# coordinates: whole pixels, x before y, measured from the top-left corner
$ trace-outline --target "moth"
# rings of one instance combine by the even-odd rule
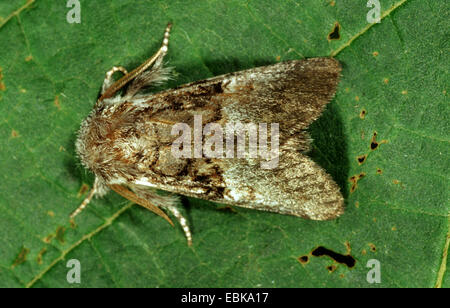
[[[184,231],[188,244],[192,245],[192,237],[187,221],[180,212],[178,205],[178,194],[230,205],[297,216],[314,220],[327,220],[335,218],[344,212],[343,199],[339,187],[322,168],[305,155],[310,148],[311,138],[306,130],[310,124],[319,117],[327,104],[335,94],[341,69],[338,61],[331,58],[314,58],[290,61],[249,69],[183,85],[177,88],[149,94],[148,87],[161,84],[170,78],[170,68],[163,66],[163,60],[168,50],[169,34],[171,27],[170,23],[166,29],[161,47],[153,56],[131,72],[122,67],[114,67],[106,73],[100,96],[90,114],[81,124],[76,143],[76,151],[84,167],[95,173],[95,181],[88,195],[71,216],[72,219],[83,210],[94,196],[104,196],[110,189],[157,214],[173,225],[166,211],[176,218]],[[278,133],[258,131],[259,136],[270,138],[272,148],[278,142],[277,163],[276,168],[263,168],[260,163],[267,161],[268,156],[230,155],[215,157],[179,157],[174,155],[173,145],[180,138],[179,134],[173,134],[173,127],[179,123],[193,127],[200,122],[202,126],[210,122],[225,128],[230,122],[269,124],[277,123]],[[195,136],[182,144],[182,148],[199,146]],[[223,142],[250,139],[248,131],[246,137],[219,137]],[[119,80],[114,81],[113,75],[116,71],[124,74]],[[158,194],[157,190],[169,191],[169,195]],[[235,153],[237,148],[230,148],[226,154]]]

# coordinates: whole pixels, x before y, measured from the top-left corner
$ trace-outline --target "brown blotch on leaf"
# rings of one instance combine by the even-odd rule
[[[304,256],[297,257],[299,258],[297,259],[300,263],[304,265],[308,263],[309,262],[309,258],[308,255],[304,255]]]
[[[364,109],[362,109],[359,116],[361,119],[364,119],[367,113],[368,112]]]
[[[366,255],[367,253],[366,249],[362,249],[361,253],[362,255]]]
[[[339,40],[341,36],[340,35],[340,29],[341,27],[339,23],[337,21],[334,25],[333,29],[328,35],[328,40]]]
[[[50,243],[54,237],[54,234],[51,234],[49,235],[42,240],[46,243]]]
[[[6,89],[6,87],[3,81],[3,78],[2,69],[0,66],[0,91],[5,91]]]
[[[404,189],[405,188],[401,181],[400,181],[396,179],[395,178],[392,182],[394,183],[392,184],[399,185],[400,185],[400,187]]]
[[[352,184],[351,188],[350,189],[350,193],[352,193],[356,190],[358,181],[367,175],[365,174],[367,173],[362,172],[358,175],[354,175],[349,178],[349,180]]]
[[[351,249],[350,242],[346,241],[345,244],[347,250],[347,254],[350,254],[351,253]]]
[[[26,57],[25,60],[27,62],[31,61],[33,59],[32,55],[30,55]]]
[[[65,241],[64,238],[64,234],[66,229],[64,227],[60,226],[59,226],[56,231],[55,237],[62,245]]]
[[[358,164],[361,165],[365,162],[367,158],[367,154],[363,154],[365,155],[361,155],[357,157]]]
[[[333,6],[334,7],[336,3],[335,0],[333,0],[330,2],[330,6]]]
[[[14,261],[11,267],[12,268],[14,268],[19,265],[25,262],[27,256],[30,251],[28,248],[23,247]]]
[[[379,52],[377,51],[375,51],[372,53],[374,57],[377,57],[379,54]]]
[[[342,264],[346,265],[348,268],[352,268],[355,266],[356,260],[349,254],[344,255],[333,251],[322,246],[320,246],[316,248],[311,252],[312,256],[319,257],[325,256],[329,257],[336,262]]]
[[[55,213],[52,211],[48,211],[47,214],[48,216],[53,217],[55,216]]]
[[[39,265],[41,265],[43,262],[43,256],[47,251],[47,250],[45,247],[42,249],[41,250],[37,256],[36,260]]]
[[[59,95],[56,95],[54,99],[54,105],[58,110],[62,110],[61,109],[59,98]]]
[[[12,129],[11,134],[11,138],[15,138],[19,137],[19,134],[16,130]]]
[[[387,84],[389,83],[389,79],[388,78],[384,78],[383,81],[386,85]]]

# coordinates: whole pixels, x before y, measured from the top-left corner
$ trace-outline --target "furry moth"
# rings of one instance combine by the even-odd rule
[[[330,58],[317,58],[289,61],[228,74],[188,84],[172,89],[149,95],[144,89],[170,79],[170,69],[163,66],[163,59],[167,52],[171,23],[165,30],[162,46],[153,56],[131,72],[122,67],[114,67],[106,73],[100,96],[88,117],[82,122],[76,143],[76,151],[84,167],[95,173],[95,182],[89,194],[71,216],[73,218],[83,210],[94,196],[103,196],[111,189],[126,198],[152,211],[173,224],[165,211],[177,218],[190,246],[192,242],[192,236],[186,220],[177,208],[179,194],[231,205],[297,216],[315,220],[327,220],[335,218],[343,212],[343,199],[338,186],[324,170],[304,154],[308,151],[311,140],[306,130],[310,124],[320,116],[327,103],[334,97],[341,69],[338,61]],[[257,135],[271,138],[271,148],[275,146],[274,139],[279,144],[276,168],[264,168],[259,164],[267,160],[267,156],[232,155],[236,149],[226,149],[227,155],[216,157],[195,156],[196,149],[203,141],[189,135],[188,142],[182,144],[183,151],[192,146],[191,156],[180,157],[174,156],[173,145],[181,137],[173,132],[174,125],[181,123],[192,126],[214,123],[215,131],[235,121],[242,123],[276,123],[278,128],[276,133],[260,130]],[[221,134],[214,144],[214,150],[225,151],[218,146],[240,138],[229,138],[227,130],[226,139]],[[112,76],[117,70],[125,74],[115,82]],[[157,188],[174,194],[164,196],[156,193]],[[242,140],[250,139],[250,130]]]

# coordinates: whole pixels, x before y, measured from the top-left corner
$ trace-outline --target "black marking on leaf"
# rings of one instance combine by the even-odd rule
[[[307,264],[309,262],[309,258],[308,255],[306,255],[298,257],[298,261],[302,264]]]
[[[340,35],[340,28],[341,28],[339,23],[337,22],[335,22],[333,30],[329,33],[328,38],[328,40],[339,40],[341,36]]]
[[[357,157],[358,164],[361,165],[365,162],[367,158],[367,154],[363,154],[365,155],[361,155]]]
[[[354,267],[356,263],[356,260],[349,254],[345,255],[337,253],[333,251],[322,246],[320,246],[313,250],[311,254],[316,257],[327,256],[329,257],[338,263],[343,264],[350,268]]]

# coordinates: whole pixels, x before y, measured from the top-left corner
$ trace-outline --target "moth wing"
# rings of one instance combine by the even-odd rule
[[[324,170],[308,157],[293,151],[289,150],[281,154],[278,167],[273,169],[263,169],[258,165],[250,164],[244,160],[237,160],[233,162],[226,162],[227,166],[223,169],[222,178],[225,184],[225,188],[223,192],[223,200],[228,203],[243,207],[269,211],[292,215],[314,220],[327,220],[335,218],[344,212],[343,198],[338,186]]]
[[[343,213],[343,199],[338,186],[324,170],[309,158],[296,151],[292,145],[304,143],[307,135],[302,131],[323,112],[324,107],[335,93],[341,66],[336,60],[325,58],[315,58],[306,60],[286,62],[224,75],[182,86],[176,89],[155,94],[141,104],[136,126],[153,140],[157,140],[148,150],[154,156],[147,171],[137,177],[135,184],[154,187],[185,195],[238,206],[270,211],[320,220],[331,219]],[[270,169],[261,169],[261,159],[175,158],[171,152],[171,146],[177,137],[171,135],[172,126],[177,123],[184,123],[194,128],[194,115],[202,115],[202,124],[214,122],[223,125],[234,122],[271,123],[279,123],[280,131],[280,155],[278,168]],[[191,148],[196,147],[192,141]]]
[[[167,91],[156,94],[152,103],[160,101],[169,103],[172,108],[153,115],[154,119],[169,122],[180,122],[192,124],[192,118],[194,114],[201,114],[205,123],[217,122],[223,124],[228,122],[279,123],[280,127],[280,141],[286,140],[290,136],[307,128],[309,124],[318,118],[326,105],[334,97],[341,69],[339,62],[331,58],[312,58],[310,59],[289,61],[228,74],[184,85],[174,90]]]

